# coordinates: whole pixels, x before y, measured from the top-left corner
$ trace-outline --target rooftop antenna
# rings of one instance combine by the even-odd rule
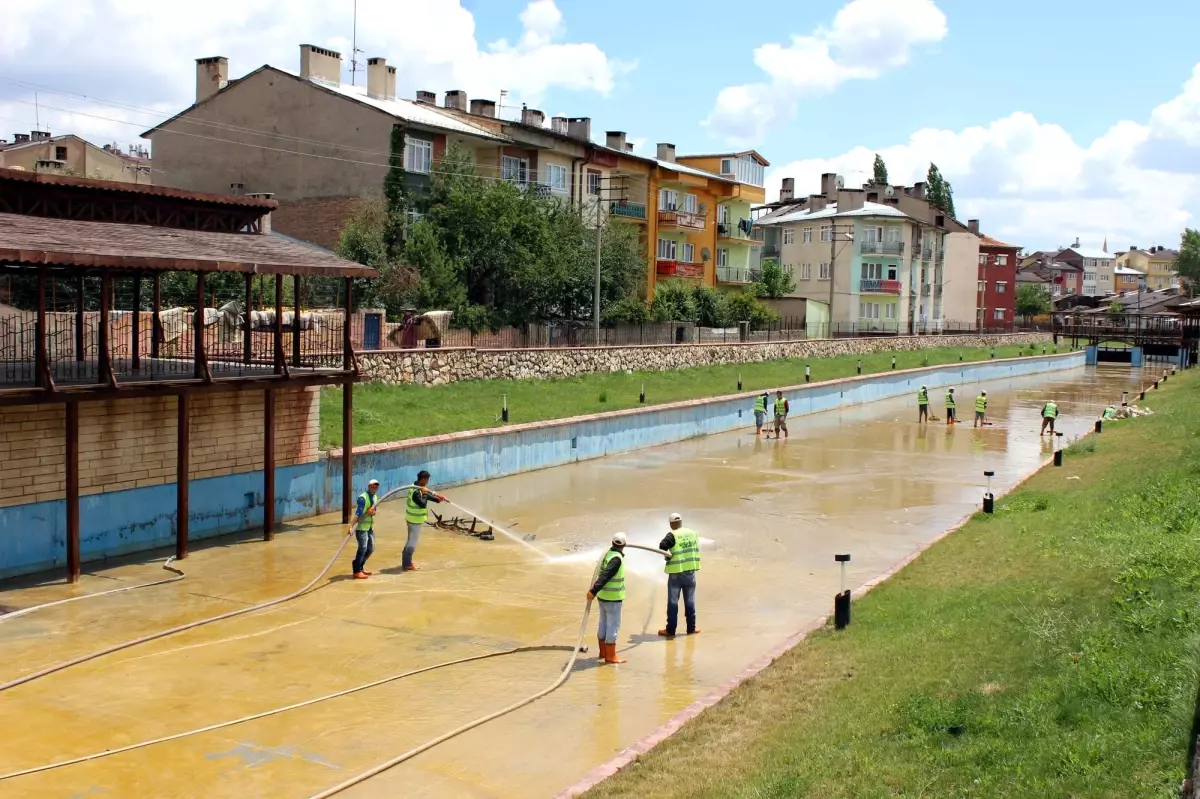
[[[356,45],[357,25],[357,0],[354,0],[353,11],[352,49],[352,56],[351,61],[352,85],[356,85],[356,74],[358,70],[358,66],[357,55],[362,52]]]

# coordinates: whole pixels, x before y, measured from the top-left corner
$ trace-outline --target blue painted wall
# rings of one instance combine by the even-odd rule
[[[752,393],[723,398],[614,413],[572,421],[471,434],[429,443],[401,444],[391,449],[355,455],[355,475],[379,478],[385,487],[410,483],[419,469],[429,468],[439,486],[454,486],[733,430],[752,424]],[[1071,354],[944,366],[872,375],[784,389],[794,416],[913,394],[921,383],[935,389],[1083,367],[1085,352]],[[81,498],[81,558],[85,562],[174,544],[176,485],[170,484],[88,496]],[[0,509],[0,578],[60,567],[65,563],[65,503],[57,500]],[[262,524],[262,472],[250,472],[192,481],[190,537],[195,540],[254,528]],[[341,460],[321,457],[316,463],[279,468],[276,473],[276,517],[284,521],[340,510]]]

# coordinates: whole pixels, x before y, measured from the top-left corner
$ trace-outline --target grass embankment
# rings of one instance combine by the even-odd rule
[[[1185,773],[1189,732],[1196,693],[1197,636],[1200,620],[1200,370],[1191,371],[1146,397],[1156,416],[1106,424],[1103,433],[1068,448],[1064,468],[1047,468],[998,504],[995,516],[980,514],[854,606],[853,624],[841,634],[827,628],[815,634],[655,750],[590,793],[589,799],[609,797],[1172,797]]]
[[[804,364],[811,364],[812,380],[818,381],[855,375],[859,356],[842,356],[830,358],[794,359],[748,364],[706,366],[667,371],[592,374],[568,379],[467,381],[438,386],[368,384],[354,388],[354,420],[356,444],[367,444],[499,426],[503,395],[507,393],[511,425],[637,407],[641,384],[645,384],[648,405],[652,405],[736,393],[740,373],[745,391],[766,390],[804,382]],[[911,368],[942,363],[989,360],[992,349],[940,348],[861,356],[864,374],[890,370],[893,353],[897,359],[897,369]],[[321,395],[321,447],[342,446],[342,400],[340,388],[326,388]],[[1034,349],[1014,346],[994,348],[996,359],[1042,353],[1040,344]]]

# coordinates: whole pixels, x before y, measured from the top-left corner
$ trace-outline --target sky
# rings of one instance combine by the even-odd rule
[[[1200,55],[1192,33],[1200,23],[1200,3],[1193,0],[1004,0],[761,0],[749,6],[712,0],[605,4],[586,0],[357,0],[359,60],[381,55],[398,68],[397,93],[412,98],[417,90],[465,90],[469,96],[498,100],[503,90],[510,115],[524,103],[551,116],[591,116],[594,139],[607,130],[624,130],[642,153],[652,154],[658,141],[674,143],[680,153],[754,149],[768,159],[767,196],[773,199],[783,177],[794,177],[798,195],[817,192],[821,172],[838,172],[854,187],[870,177],[875,152],[884,157],[892,184],[922,180],[932,160],[952,184],[959,218],[980,218],[983,232],[1030,250],[1069,246],[1077,237],[1085,247],[1177,246],[1182,229],[1200,221]],[[195,99],[195,57],[229,56],[231,78],[267,63],[297,71],[301,42],[342,51],[348,81],[355,0],[242,0],[237,3],[149,3],[130,0],[22,0],[5,9],[0,34],[0,139],[38,127],[124,145]]]

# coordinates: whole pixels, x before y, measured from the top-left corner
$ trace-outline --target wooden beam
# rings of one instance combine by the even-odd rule
[[[161,308],[161,275],[155,274],[152,279],[153,290],[152,311],[152,330],[151,359],[159,359],[160,343],[164,336],[159,315]]]
[[[206,300],[205,295],[205,273],[197,272],[197,303],[194,316],[194,355],[195,377],[211,383],[211,375],[208,369],[204,332],[204,312]]]
[[[134,375],[138,373],[140,366],[140,334],[141,330],[140,313],[142,279],[140,275],[134,275],[132,279],[133,283],[132,300],[133,307],[132,312],[132,335],[131,364]]]
[[[35,347],[35,379],[38,386],[47,389],[51,388],[47,346],[46,299],[45,293],[48,269],[44,266],[39,266],[37,274],[36,319],[35,328],[35,334],[37,339]]]
[[[110,311],[112,296],[112,277],[110,272],[103,272],[101,276],[100,307],[98,326],[98,344],[99,382],[105,382],[109,380],[111,369],[110,333],[109,328]]]
[[[264,506],[264,519],[263,536],[265,541],[273,541],[275,530],[275,469],[276,465],[275,446],[275,392],[273,388],[267,388],[264,392],[264,413],[263,426],[264,460],[263,464],[264,474],[263,500]]]
[[[344,360],[343,369],[348,371],[353,368],[352,357],[352,301],[353,279],[345,278],[345,292],[343,342],[343,350]]]
[[[299,368],[301,361],[301,285],[302,277],[298,274],[293,276],[294,308],[292,349],[293,361],[293,367]]]
[[[85,278],[81,271],[77,277],[76,285],[77,295],[75,322],[75,340],[76,360],[82,362],[85,357],[85,333],[84,329],[85,291]]]
[[[190,398],[188,394],[180,394],[177,400],[177,462],[176,466],[177,488],[176,539],[176,559],[185,559],[188,553],[189,521],[190,427]]]
[[[65,432],[65,451],[66,553],[67,577],[69,583],[77,582],[80,575],[80,523],[79,446],[79,406],[77,402],[67,402],[65,406],[66,417]]]
[[[342,493],[342,521],[344,525],[349,523],[354,505],[352,492],[353,476],[353,395],[354,377],[348,377],[343,385],[343,435],[342,450],[343,470]]]
[[[252,333],[250,321],[253,285],[253,275],[248,272],[245,276],[245,296],[243,312],[243,355],[244,363],[249,364],[252,359]]]
[[[284,352],[282,342],[283,285],[283,275],[275,275],[275,322],[273,334],[274,338],[274,370],[276,374],[282,373],[284,364]]]

